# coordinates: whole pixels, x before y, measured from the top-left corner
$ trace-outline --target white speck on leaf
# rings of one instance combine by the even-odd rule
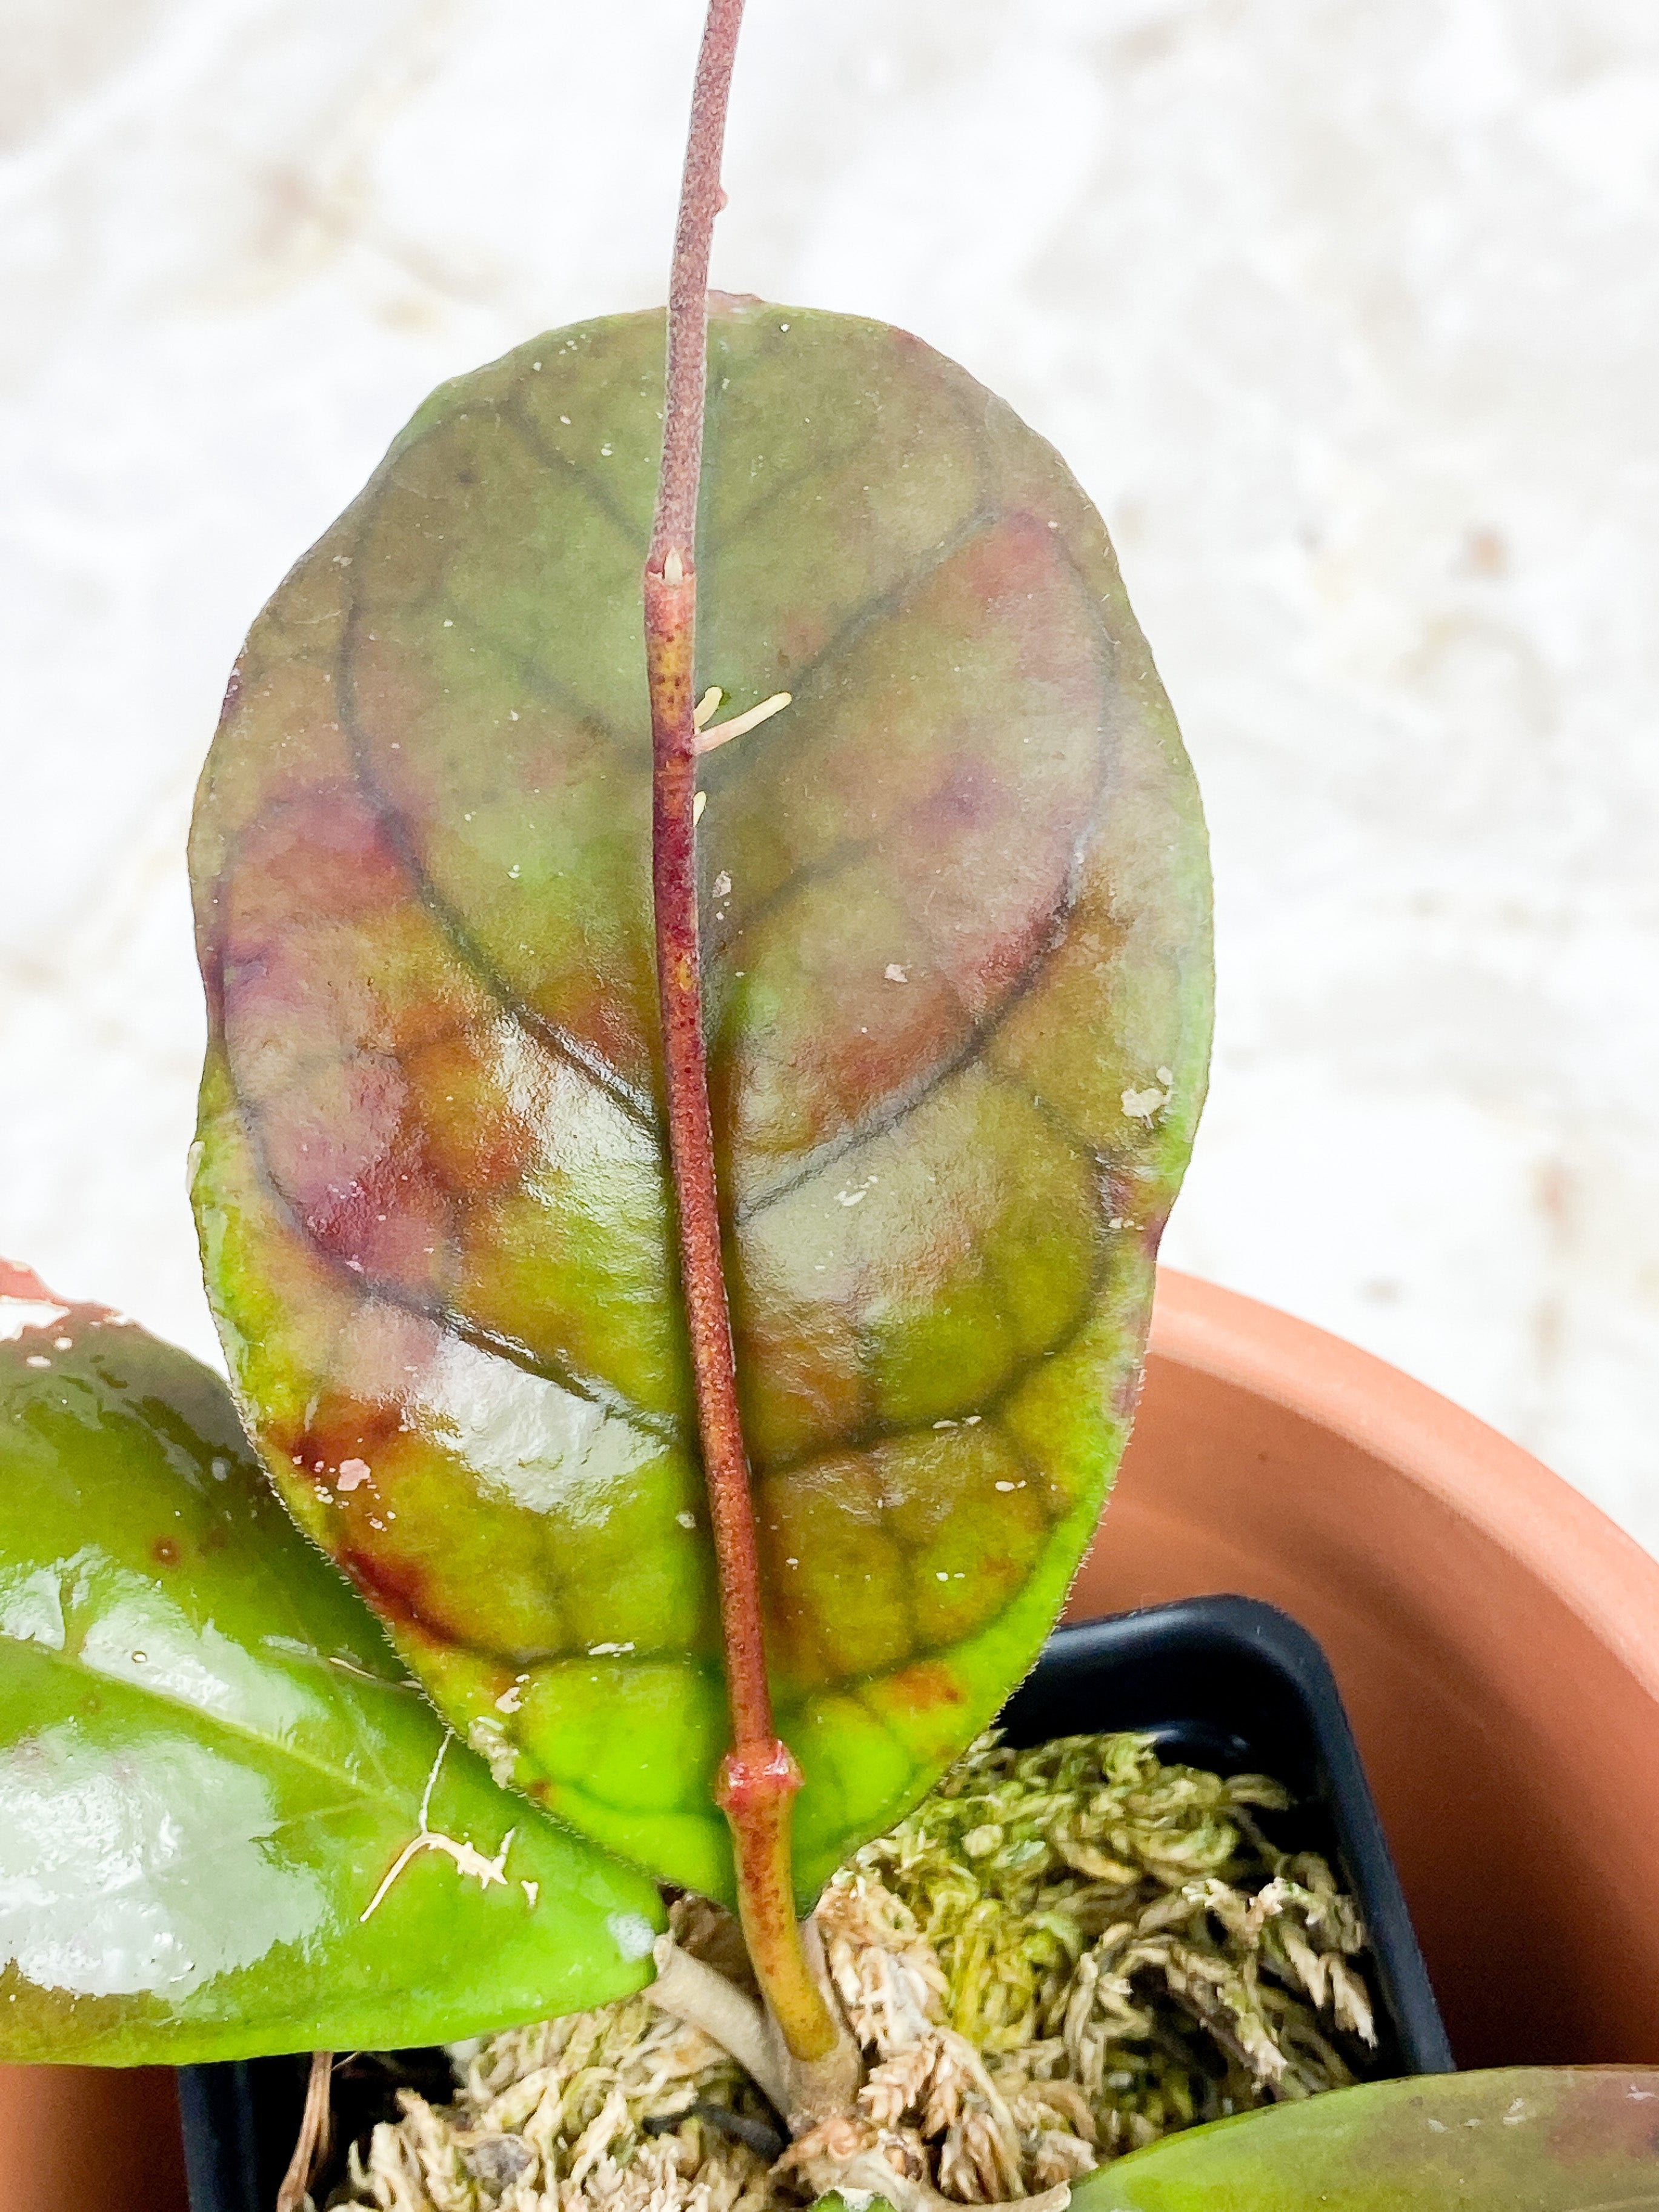
[[[1121,1095],[1121,1107],[1125,1116],[1143,1120],[1149,1127],[1154,1118],[1169,1103],[1170,1094],[1167,1087],[1150,1086],[1145,1090],[1126,1089]]]
[[[618,1656],[630,1655],[636,1650],[634,1641],[599,1643],[587,1648],[589,1656]]]
[[[631,1963],[650,1955],[655,1939],[654,1930],[642,1915],[632,1913],[617,1913],[607,1917],[605,1924],[623,1956]]]
[[[712,890],[715,898],[722,899],[730,896],[732,886],[730,874],[723,871],[715,877]]]
[[[539,1893],[539,1883],[534,1880],[522,1879],[520,1885],[526,1898],[528,1908],[532,1911],[536,1908]]]
[[[351,1492],[371,1477],[372,1471],[367,1463],[359,1457],[344,1460],[341,1464],[337,1479],[337,1488],[343,1492]]]
[[[908,975],[904,968],[897,963],[889,963],[884,969],[884,979],[892,982],[902,984],[908,982]]]
[[[494,1779],[499,1786],[506,1787],[512,1780],[516,1763],[516,1756],[499,1723],[478,1715],[470,1723],[467,1732],[468,1746],[484,1759]]]
[[[678,1524],[683,1528],[688,1530],[694,1530],[696,1525],[695,1513],[689,1510],[683,1510],[676,1513],[675,1517]]]

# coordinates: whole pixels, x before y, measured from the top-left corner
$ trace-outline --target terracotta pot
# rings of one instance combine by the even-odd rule
[[[0,2212],[186,2212],[187,2200],[173,2074],[168,2069],[117,2069],[44,2067],[0,2067]]]
[[[1254,1302],[1166,1272],[1162,1279],[1142,1410],[1103,1540],[1081,1571],[1067,1612],[1078,1620],[1188,1595],[1231,1591],[1268,1599],[1305,1623],[1325,1646],[1346,1699],[1461,2063],[1659,2059],[1659,1566],[1560,1480],[1468,1415],[1367,1354]],[[184,2212],[170,2076],[0,2069],[0,2212]]]

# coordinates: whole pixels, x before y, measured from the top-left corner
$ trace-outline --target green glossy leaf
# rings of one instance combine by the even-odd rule
[[[224,1385],[191,1358],[98,1308],[42,1303],[15,1270],[0,1307],[0,2058],[109,2063],[175,2063],[310,2048],[413,2045],[586,2007],[637,1990],[660,1908],[652,1885],[496,1788],[482,1761],[447,1736],[358,1599],[293,1528],[247,1452]],[[460,1850],[416,1843],[423,1827]]]
[[[1638,2212],[1659,2206],[1659,2071],[1611,2069],[1515,2069],[1366,2085],[1251,2113],[1176,2135],[1089,2174],[1073,2189],[1072,2212]]]
[[[851,1846],[896,1818],[987,1722],[1036,1652],[1094,1525],[1133,1409],[1158,1243],[1200,1108],[1209,1029],[1208,882],[1201,818],[1180,741],[1097,515],[1054,453],[963,372],[902,332],[854,319],[727,301],[714,316],[700,545],[700,676],[738,710],[787,688],[787,711],[708,757],[700,841],[712,1094],[779,1718],[807,1777],[795,1818],[803,1903]],[[438,392],[399,439],[360,499],[291,574],[249,637],[204,781],[191,854],[212,1026],[194,1190],[211,1294],[248,1422],[300,1521],[370,1595],[444,1711],[520,1785],[598,1839],[706,1893],[730,1896],[729,1841],[708,1793],[726,1727],[659,1103],[649,889],[649,755],[639,581],[660,442],[662,321],[645,314],[555,332]]]

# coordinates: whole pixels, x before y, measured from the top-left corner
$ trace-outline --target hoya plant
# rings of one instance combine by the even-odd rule
[[[1210,1025],[1209,884],[1193,776],[1098,516],[1054,451],[963,370],[900,331],[706,289],[738,0],[714,0],[699,65],[668,308],[550,332],[434,394],[258,620],[235,669],[199,792],[190,856],[210,1030],[191,1187],[233,1395],[182,1355],[15,1271],[0,1288],[0,1692],[7,2057],[125,2064],[317,2051],[392,2049],[551,2022],[478,2097],[599,2065],[566,2021],[611,2007],[600,2119],[630,2122],[623,2063],[750,2085],[721,2125],[786,2124],[792,2193],[937,2206],[933,2179],[895,2166],[872,2116],[919,2051],[927,1983],[840,1952],[824,1885],[956,1769],[1035,1660],[1097,1522],[1133,1415],[1159,1239],[1201,1107]],[[1263,2202],[1519,2203],[1653,2163],[1644,2081],[1504,2078],[1332,2094],[1049,2178],[1048,2205],[1153,2206]],[[1305,1868],[1280,1880],[1319,2000],[1346,2002],[1341,1913]],[[513,2137],[494,2127],[456,2151],[482,2203],[514,2185]],[[1045,2195],[988,2163],[957,2197]],[[698,1915],[724,1908],[742,1937],[722,1962]]]
[[[1054,453],[953,363],[880,325],[705,294],[735,7],[720,7],[702,61],[667,325],[644,313],[550,333],[437,393],[258,620],[238,665],[200,791],[191,855],[212,1028],[192,1187],[210,1291],[247,1432],[300,1525],[347,1571],[442,1714],[501,1781],[648,1874],[738,1908],[770,2017],[796,2063],[830,2058],[837,2039],[796,1924],[847,1852],[893,1821],[982,1730],[1037,1653],[1096,1522],[1133,1408],[1159,1238],[1203,1093],[1211,999],[1205,837],[1189,768],[1097,516]]]

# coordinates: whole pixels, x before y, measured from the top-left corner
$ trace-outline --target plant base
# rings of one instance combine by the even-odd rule
[[[378,2128],[341,2202],[398,2212],[477,2212],[481,2206],[704,2212],[797,2203],[832,2190],[881,2187],[896,2202],[991,2203],[1060,2189],[1100,2162],[1177,2127],[1348,2083],[1376,2045],[1358,1911],[1316,1855],[1280,1851],[1266,1832],[1288,1795],[1265,1776],[1221,1777],[1160,1760],[1145,1735],[1069,1739],[1023,1753],[984,1741],[900,1828],[863,1850],[829,1890],[816,1916],[836,1996],[866,2063],[856,2098],[787,2146],[756,2082],[708,2034],[643,1999],[491,2039],[467,2060],[459,2098],[443,2109],[410,2092],[401,2123]],[[676,1941],[692,1955],[752,1990],[729,1917],[690,1898],[674,1907]]]
[[[404,2211],[529,2212],[591,2199],[621,2212],[654,2172],[659,2208],[695,2200],[701,2209],[794,2199],[884,2161],[896,2196],[933,2205],[939,2183],[978,2200],[1006,2198],[1014,2176],[1030,2191],[1174,2124],[1358,2073],[1438,2071],[1450,2058],[1333,1683],[1312,1639],[1273,1609],[1237,1598],[1197,1601],[1060,1632],[1004,1718],[1016,1746],[1064,1729],[1131,1724],[1153,1733],[1163,1763],[1136,1745],[980,1754],[894,1832],[860,1852],[819,1910],[837,1992],[866,2051],[866,2090],[829,2136],[807,2134],[774,2175],[779,2123],[727,2057],[646,2003],[498,2038],[467,2054],[459,2099],[428,2084],[370,2144],[359,2128],[359,2183],[344,2202]],[[746,1997],[743,1949],[729,1917],[684,1899],[674,1913],[680,1940]],[[1356,1893],[1374,1942],[1354,1984],[1349,1907],[1305,1858],[1319,1853]],[[1301,1802],[1285,1814],[1241,1770],[1271,1766]],[[195,2212],[244,2212],[241,2198],[199,2191]],[[1374,2061],[1358,2032],[1369,2002],[1379,2039]],[[1231,1781],[1179,1774],[1182,1762],[1231,1771]],[[489,2139],[516,2134],[534,2161]]]

